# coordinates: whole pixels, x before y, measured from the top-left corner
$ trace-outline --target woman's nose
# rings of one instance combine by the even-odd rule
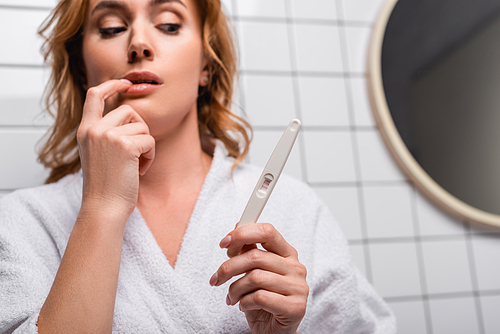
[[[145,59],[152,60],[154,57],[154,52],[150,42],[147,40],[146,32],[142,32],[135,30],[131,37],[130,44],[128,52],[128,59],[129,63],[133,63]]]

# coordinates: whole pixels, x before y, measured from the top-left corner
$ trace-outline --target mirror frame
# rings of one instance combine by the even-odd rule
[[[382,79],[382,48],[386,27],[394,8],[399,0],[386,0],[373,27],[368,53],[367,80],[369,97],[372,110],[378,129],[393,158],[404,173],[427,198],[452,215],[460,219],[492,226],[500,227],[500,215],[487,212],[474,207],[458,199],[443,188],[430,177],[415,159],[404,143],[393,121],[387,102]]]

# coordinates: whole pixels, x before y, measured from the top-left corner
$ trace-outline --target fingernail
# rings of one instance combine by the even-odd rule
[[[226,303],[228,306],[231,305],[231,301],[229,297],[229,295],[227,295],[226,298]]]
[[[243,312],[242,307],[241,309],[241,304],[239,304],[239,310]]]
[[[126,79],[120,79],[120,81],[124,82],[124,83],[132,85],[133,84],[130,80]]]
[[[210,285],[213,286],[217,284],[218,280],[218,276],[217,272],[215,273],[214,273],[210,279]]]
[[[220,248],[226,248],[231,242],[231,237],[232,236],[228,235],[226,237],[221,240],[220,244]]]

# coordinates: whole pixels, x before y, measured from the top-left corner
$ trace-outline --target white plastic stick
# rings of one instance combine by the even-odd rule
[[[301,126],[301,122],[297,119],[293,119],[289,124],[275,148],[258,181],[255,188],[252,193],[239,222],[236,227],[244,226],[252,223],[256,223],[268,200],[279,178],[295,142]],[[232,257],[236,255],[240,252],[241,248],[228,249],[228,256]]]

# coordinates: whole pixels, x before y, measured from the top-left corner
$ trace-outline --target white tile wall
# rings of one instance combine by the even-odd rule
[[[498,311],[500,308],[500,296],[483,296],[481,299],[481,305],[483,317],[484,321],[485,333],[494,333],[498,332],[498,328],[500,328],[500,318],[498,315]]]
[[[500,290],[500,267],[498,264],[498,254],[500,254],[500,238],[496,235],[475,235],[473,238],[473,249],[478,281],[479,290]]]
[[[472,291],[471,273],[467,253],[465,239],[457,239],[459,240],[441,241],[427,241],[422,244],[423,254],[428,293],[433,294],[463,292]]]
[[[423,236],[455,235],[463,235],[465,231],[464,226],[460,220],[445,213],[437,208],[436,205],[431,202],[419,193],[416,193],[416,205],[418,218],[420,229],[420,234]]]
[[[333,20],[337,19],[337,13],[336,0],[332,1],[316,0],[291,0],[292,13],[292,17],[299,19],[306,19],[329,20]]]
[[[347,98],[344,79],[340,78],[306,77],[299,78],[300,96],[300,102],[303,126],[350,126],[347,103]]]
[[[0,126],[8,126],[17,125],[22,126],[43,125],[47,125],[51,123],[51,119],[41,112],[41,96],[43,92],[43,88],[48,80],[49,70],[42,68],[18,68],[0,67],[0,78],[5,82],[10,83],[4,86],[0,91]]]
[[[364,78],[352,78],[348,80],[352,94],[352,99],[354,115],[354,121],[355,125],[360,126],[375,127],[375,121],[371,109],[369,101],[368,96],[367,86]]]
[[[320,131],[308,132],[304,131],[305,152],[308,182],[351,182],[356,181],[354,162],[354,158],[350,133],[346,131],[338,132],[333,132]]]
[[[416,248],[413,243],[398,243],[370,244],[369,248],[372,266],[373,283],[375,287],[383,297],[411,296],[420,295],[422,292],[419,274],[418,260]]]
[[[287,25],[281,22],[257,22],[241,21],[239,24],[239,41],[241,47],[242,61],[242,70],[248,70],[273,71],[291,71],[291,66]]]
[[[500,304],[500,272],[497,259],[500,252],[499,229],[477,227],[445,214],[416,191],[394,162],[377,131],[369,104],[365,78],[367,45],[372,25],[383,0],[223,0],[223,5],[234,21],[241,50],[242,77],[238,100],[255,127],[255,139],[248,159],[252,163],[263,167],[287,122],[294,117],[300,117],[305,125],[284,172],[310,183],[331,210],[349,239],[353,260],[393,308],[399,322],[399,333],[411,334],[486,333],[500,333],[498,311]],[[0,197],[17,188],[41,184],[47,173],[36,162],[35,146],[50,121],[36,117],[40,109],[39,102],[48,71],[43,68],[39,49],[41,42],[36,36],[36,28],[55,4],[55,0],[0,0],[0,64],[0,131]]]
[[[0,178],[0,182],[1,188],[6,190],[42,184],[47,174],[40,164],[36,163],[36,154],[35,147],[38,142],[46,131],[42,129],[31,128],[33,129],[3,129],[0,133],[0,156],[2,159]]]
[[[429,302],[432,315],[432,325],[433,333],[445,333],[468,334],[473,334],[480,333],[480,328],[477,319],[476,309],[474,301],[472,298],[455,298],[451,299],[440,299],[432,300]]]
[[[246,16],[263,18],[261,17],[270,18],[286,18],[285,0],[240,0],[237,4],[237,14],[241,17],[246,17]]]
[[[406,178],[394,162],[382,140],[382,139],[376,129],[371,130],[365,130],[356,132],[359,154],[359,162],[363,181],[404,181]]]
[[[42,65],[43,59],[39,51],[42,44],[42,40],[36,34],[37,29],[49,12],[48,10],[32,10],[3,8],[0,12],[0,31],[2,31],[2,49],[4,51],[0,53],[0,64]],[[13,31],[17,33],[8,33]]]
[[[12,6],[23,7],[38,7],[51,9],[58,2],[55,0],[0,0],[0,5]]]
[[[291,75],[281,76],[257,75],[246,74],[241,78],[243,82],[245,91],[245,110],[252,125],[257,126],[282,126],[287,124],[292,119],[296,117],[293,82]]]
[[[389,304],[394,312],[396,317],[398,320],[398,333],[411,334],[428,334],[426,326],[424,306],[422,301],[405,301],[403,302],[393,302]]]
[[[361,224],[361,219],[359,203],[358,190],[354,187],[333,187],[314,187],[315,191],[326,204],[340,225],[346,237],[350,240],[361,240],[363,236]]]
[[[224,13],[229,16],[233,15],[233,11],[232,0],[221,0],[222,5]]]
[[[336,26],[314,24],[316,25],[304,24],[295,24],[295,33],[297,48],[296,52],[298,57],[298,70],[305,72],[343,72],[342,58],[340,44],[339,31]]]
[[[367,186],[363,189],[366,217],[367,232],[369,238],[406,237],[414,237],[414,228],[412,219],[411,196],[411,188],[405,184],[393,186]]]
[[[384,2],[384,0],[350,0],[346,1],[341,1],[345,12],[344,17],[347,22],[362,21],[372,23],[376,18],[376,16],[380,8]]]
[[[364,246],[360,245],[350,245],[350,250],[353,262],[361,272],[363,275],[367,276],[366,265],[365,255],[365,251]]]
[[[353,73],[366,73],[366,55],[368,48],[371,29],[370,27],[356,27],[347,26],[342,29],[346,37],[347,51],[349,57],[348,66],[348,70]]]

